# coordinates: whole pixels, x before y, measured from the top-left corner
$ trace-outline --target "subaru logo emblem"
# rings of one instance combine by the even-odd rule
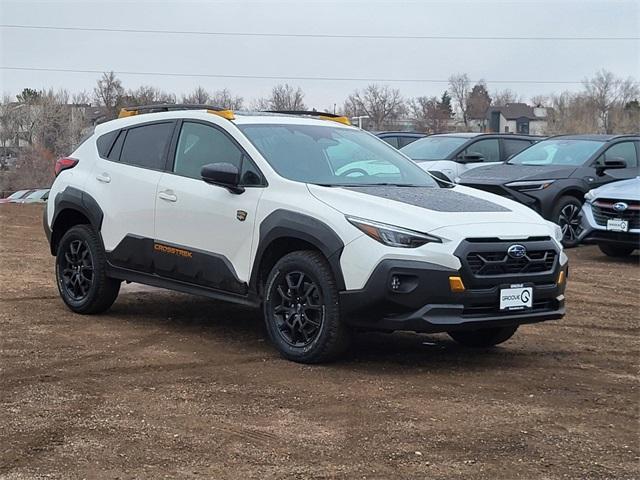
[[[508,247],[507,254],[511,257],[516,259],[521,258],[522,258],[526,255],[527,251],[525,246],[519,244],[515,244]]]
[[[628,204],[623,202],[618,202],[613,205],[613,209],[618,212],[623,212],[627,210],[628,208]]]

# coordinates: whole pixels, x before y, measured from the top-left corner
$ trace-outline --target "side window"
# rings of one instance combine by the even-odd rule
[[[398,148],[401,148],[413,142],[419,138],[415,137],[412,137],[406,136],[408,137],[399,137],[398,140],[398,144],[399,142]]]
[[[128,129],[120,157],[120,161],[124,163],[150,169],[161,170],[165,168],[165,154],[173,132],[174,122],[145,125]]]
[[[399,141],[398,137],[386,137],[381,139],[396,148],[399,148]]]
[[[126,134],[126,131],[120,131],[120,132],[116,140],[108,154],[107,159],[113,161],[117,162],[119,161],[122,148]]]
[[[525,140],[507,139],[503,139],[504,156],[506,160],[507,159],[512,156],[520,152],[531,145],[531,142]]]
[[[242,160],[242,167],[240,175],[240,185],[247,187],[250,186],[261,186],[265,185],[262,175],[252,160],[245,155]]]
[[[219,130],[213,127],[199,123],[189,122],[184,122],[180,134],[176,151],[173,171],[177,174],[197,179],[201,179],[201,170],[204,165],[214,163],[230,163],[240,169],[243,155],[242,151],[235,145],[229,137]]]
[[[625,161],[628,167],[636,167],[638,166],[634,142],[629,141],[627,142],[621,142],[614,145],[605,151],[604,155],[604,159],[607,160],[621,159]],[[601,163],[601,159],[600,161],[597,163]]]
[[[96,142],[97,149],[100,157],[106,159],[117,136],[118,136],[119,130],[114,130],[116,131],[109,132],[99,137]]]
[[[465,150],[464,154],[478,154],[484,157],[484,162],[500,162],[499,145],[498,139],[484,139],[476,142],[471,145]]]

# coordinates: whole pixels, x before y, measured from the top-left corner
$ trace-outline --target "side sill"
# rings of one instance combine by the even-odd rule
[[[244,295],[235,294],[204,287],[177,280],[164,278],[154,274],[139,272],[107,264],[107,276],[117,279],[166,289],[205,297],[258,308],[261,304],[261,299],[252,294]]]

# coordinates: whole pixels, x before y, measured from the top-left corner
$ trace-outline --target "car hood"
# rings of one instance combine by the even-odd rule
[[[572,173],[576,170],[576,166],[534,166],[502,164],[475,168],[461,175],[458,183],[465,184],[493,184],[500,185],[514,181],[554,179],[562,179],[570,177]]]
[[[631,200],[640,201],[640,177],[634,177],[636,178],[613,182],[592,190],[594,198],[609,198],[615,200]]]
[[[481,228],[483,234],[474,236],[495,237],[503,234],[509,236],[517,232],[521,238],[524,232],[526,236],[537,235],[553,235],[553,231],[547,222],[534,211],[518,203],[493,194],[461,186],[449,189],[444,188],[380,186],[340,187],[327,187],[309,184],[309,191],[317,199],[345,215],[367,219],[427,233],[443,228],[460,230],[460,235],[464,237],[466,225],[486,225]]]

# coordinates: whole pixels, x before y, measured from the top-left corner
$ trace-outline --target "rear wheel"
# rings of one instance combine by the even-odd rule
[[[271,340],[285,358],[302,363],[315,363],[332,360],[341,354],[348,345],[350,337],[348,328],[340,320],[338,290],[329,264],[319,252],[311,251],[298,251],[286,255],[275,264],[267,279],[265,289],[264,313],[267,330]]]
[[[482,348],[491,347],[497,345],[506,341],[514,335],[518,328],[518,326],[513,326],[511,327],[503,327],[482,329],[471,331],[453,331],[448,333],[457,343],[469,347]]]
[[[608,256],[615,257],[622,257],[629,256],[637,248],[633,246],[626,246],[616,245],[603,243],[598,245],[601,251]]]
[[[103,247],[97,234],[89,225],[77,225],[68,230],[61,239],[58,246],[56,258],[56,279],[61,298],[72,311],[83,314],[91,314],[100,313],[108,309],[114,302],[117,297],[120,286],[120,281],[107,277],[105,271],[106,259]]]
[[[578,237],[582,230],[581,223],[581,215],[582,203],[576,197],[570,196],[564,196],[559,199],[553,214],[552,220],[562,228],[563,238],[562,242],[565,247],[569,248],[577,246],[579,242]]]

